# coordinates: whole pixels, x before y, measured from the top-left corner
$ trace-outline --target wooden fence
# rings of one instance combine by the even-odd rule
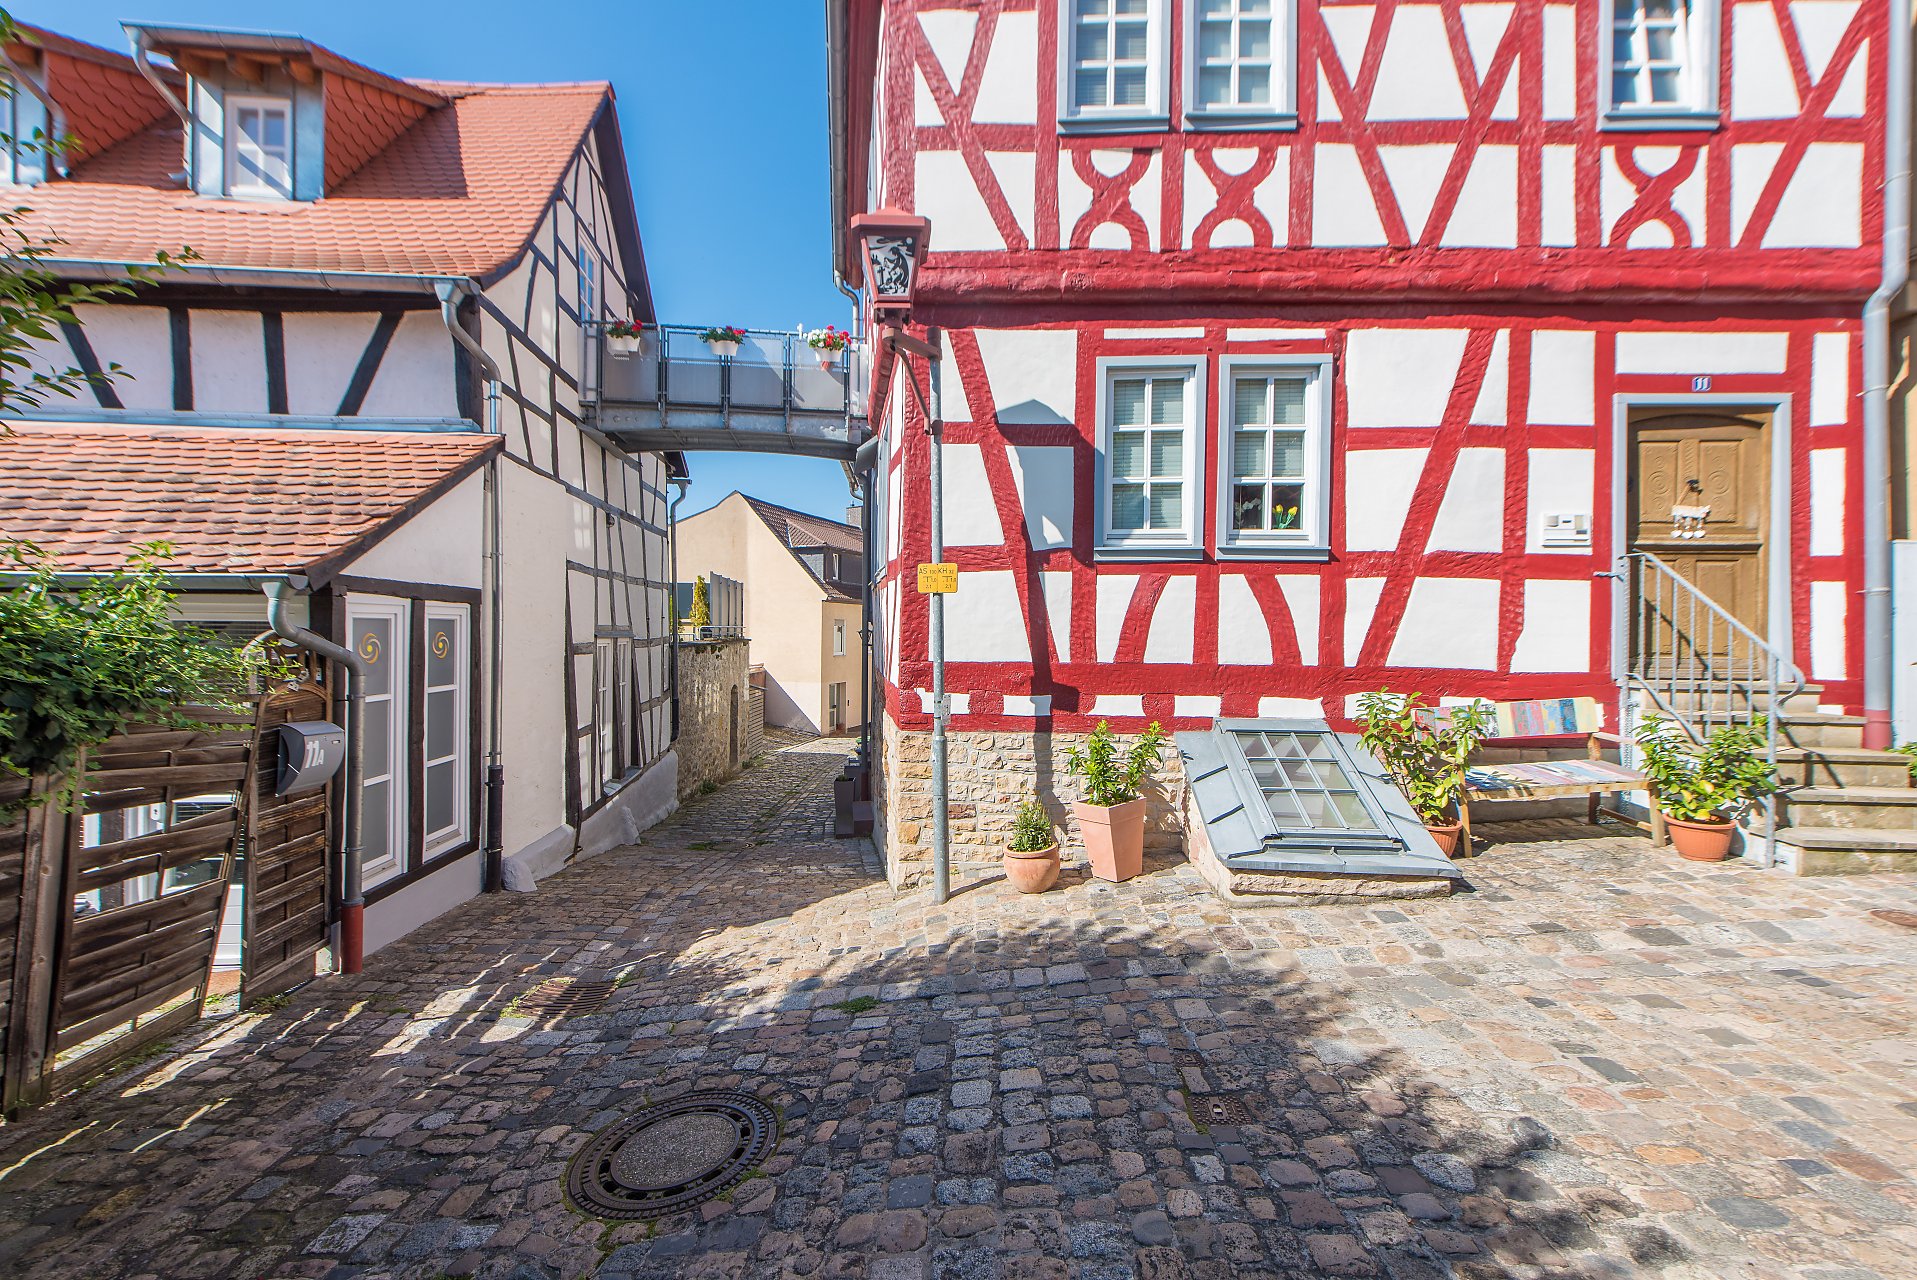
[[[135,727],[84,752],[79,805],[20,804],[54,784],[44,777],[0,779],[0,1108],[10,1115],[84,1079],[111,1062],[187,1025],[202,1014],[236,864],[247,849],[242,990],[248,1000],[288,989],[311,977],[327,931],[327,789],[287,798],[273,796],[277,724],[324,715],[324,692],[308,686],[271,693],[243,712],[203,707],[185,708],[195,728]]]

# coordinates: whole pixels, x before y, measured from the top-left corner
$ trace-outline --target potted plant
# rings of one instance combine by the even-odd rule
[[[1067,771],[1085,778],[1086,800],[1072,805],[1095,877],[1111,881],[1127,880],[1141,873],[1145,806],[1141,791],[1144,780],[1160,758],[1166,739],[1157,720],[1123,753],[1107,721],[1101,720],[1083,746],[1067,750]]]
[[[1688,860],[1710,862],[1726,860],[1732,844],[1735,812],[1752,800],[1777,790],[1775,770],[1765,757],[1764,726],[1725,725],[1696,742],[1675,721],[1652,715],[1640,727],[1635,737],[1640,750],[1639,766],[1651,784],[1653,800],[1680,856]]]
[[[617,359],[630,358],[639,352],[643,344],[644,326],[630,319],[619,319],[608,324],[605,330],[608,354]]]
[[[822,369],[831,370],[837,362],[840,354],[848,349],[851,341],[850,333],[829,325],[822,329],[814,330],[806,335],[807,344],[815,353]]]
[[[1050,888],[1057,881],[1060,870],[1059,849],[1052,822],[1044,807],[1035,799],[1028,799],[1018,810],[1011,835],[1004,851],[1004,866],[1007,879],[1020,893],[1040,893]]]
[[[1357,718],[1362,727],[1359,742],[1384,767],[1439,847],[1447,856],[1457,856],[1462,822],[1456,811],[1463,790],[1466,765],[1492,727],[1492,715],[1485,703],[1473,702],[1446,708],[1430,707],[1421,693],[1397,694],[1382,690],[1358,695]]]
[[[717,326],[706,329],[700,336],[702,340],[713,353],[723,360],[728,360],[736,356],[745,337],[743,330],[733,326]]]

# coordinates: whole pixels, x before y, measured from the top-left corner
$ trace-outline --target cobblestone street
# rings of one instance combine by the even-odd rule
[[[369,959],[365,975],[316,982],[270,1013],[206,1024],[159,1057],[0,1130],[0,1271],[37,1277],[512,1277],[822,1276],[901,1280],[1500,1275],[1838,1280],[1917,1275],[1917,1041],[1911,1034],[1917,935],[1870,912],[1912,906],[1917,877],[1800,880],[1740,867],[1688,865],[1621,828],[1532,824],[1466,865],[1472,890],[1446,900],[1302,910],[1227,908],[1179,861],[1115,887],[1068,869],[1059,891],[1023,898],[997,880],[963,888],[945,907],[890,891],[864,844],[830,840],[830,790],[846,741],[794,742],[629,847],[570,868],[537,889],[473,901]],[[690,1087],[744,1088],[779,1106],[783,1132],[763,1171],[721,1199],[656,1223],[604,1223],[568,1208],[561,1191],[569,1158],[618,1116]],[[512,1001],[560,974],[621,979],[603,1012],[544,1021],[515,1016]],[[1218,1095],[1244,1117],[1194,1121],[1187,1101]]]

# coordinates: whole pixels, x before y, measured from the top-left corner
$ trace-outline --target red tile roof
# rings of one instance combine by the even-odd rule
[[[500,446],[499,437],[467,433],[260,430],[14,422],[0,438],[0,533],[38,544],[72,571],[100,571],[120,566],[132,545],[160,539],[174,545],[169,567],[179,573],[278,575],[304,572],[320,583],[464,477]]]
[[[609,83],[477,85],[420,84],[454,100],[419,120],[315,202],[225,200],[192,194],[168,179],[182,165],[180,125],[170,111],[157,123],[75,166],[73,178],[26,189],[4,188],[6,201],[28,205],[20,230],[63,241],[59,257],[117,262],[149,260],[158,250],[195,249],[206,265],[463,276],[488,280],[513,264],[533,234],[587,131],[612,98]]]

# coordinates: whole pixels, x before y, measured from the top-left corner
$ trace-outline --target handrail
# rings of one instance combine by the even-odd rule
[[[1764,733],[1768,763],[1775,773],[1780,737],[1777,714],[1781,704],[1805,689],[1807,678],[1788,658],[1654,553],[1640,550],[1619,557],[1619,577],[1630,597],[1626,652],[1619,656],[1620,704],[1624,720],[1637,721],[1647,702],[1698,744],[1706,740],[1713,726],[1740,724]],[[1767,795],[1759,802],[1764,815],[1764,846],[1756,861],[1769,866],[1776,827],[1775,799]],[[1633,749],[1635,723],[1620,725],[1627,754]]]

